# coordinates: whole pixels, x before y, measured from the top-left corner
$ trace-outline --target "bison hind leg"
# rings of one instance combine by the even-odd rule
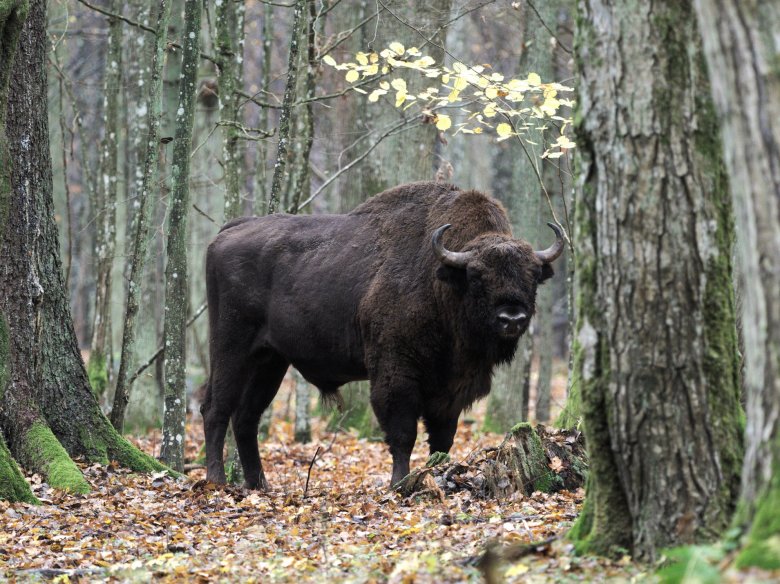
[[[257,434],[260,417],[273,400],[279,388],[289,365],[278,353],[268,351],[257,357],[257,366],[250,375],[244,387],[237,407],[233,412],[231,420],[237,448],[244,473],[246,488],[267,490],[268,486],[263,471],[259,453]]]

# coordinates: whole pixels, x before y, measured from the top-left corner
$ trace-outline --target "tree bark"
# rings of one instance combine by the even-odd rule
[[[109,42],[104,81],[104,135],[101,146],[100,175],[101,179],[94,198],[97,204],[93,211],[96,216],[95,269],[96,275],[95,302],[89,360],[87,368],[91,387],[98,397],[102,397],[108,388],[112,375],[113,366],[111,337],[112,275],[116,243],[116,208],[118,177],[119,127],[119,98],[121,94],[123,23],[117,19],[109,19]],[[121,6],[119,0],[114,0],[108,7],[111,12],[118,13]]]
[[[287,162],[290,138],[290,119],[296,96],[299,63],[298,58],[301,35],[306,19],[306,5],[312,0],[296,0],[294,7],[294,13],[288,62],[287,77],[279,123],[279,136],[268,204],[268,214],[273,214],[278,208],[288,172],[287,167]]]
[[[777,41],[777,32],[780,27],[780,8],[776,2],[724,0],[696,0],[695,5],[712,79],[712,94],[722,121],[722,139],[738,227],[738,254],[743,293],[742,318],[745,351],[746,431],[741,497],[736,523],[748,532],[746,543],[736,562],[741,566],[755,565],[771,570],[780,568],[780,559],[776,547],[780,531],[778,512],[780,508],[780,390],[780,46]]]
[[[5,229],[8,224],[12,194],[11,173],[12,163],[6,135],[6,114],[9,84],[18,40],[29,8],[27,0],[6,0],[0,3],[0,241],[5,240]],[[7,447],[2,433],[0,433],[0,499],[34,502],[35,498],[20,472]],[[6,388],[9,382],[12,365],[11,361],[9,329],[3,310],[0,310],[0,407],[1,409]],[[3,413],[0,408],[0,421]]]
[[[10,94],[6,93],[8,104],[8,116],[5,124],[10,147],[7,168],[11,168],[9,189],[0,188],[0,209],[2,213],[2,270],[0,274],[0,313],[8,315],[0,327],[0,370],[9,382],[0,384],[0,429],[7,440],[10,454],[27,469],[42,474],[51,486],[76,492],[86,492],[90,488],[70,457],[82,456],[91,461],[108,462],[109,457],[138,470],[158,470],[164,467],[136,449],[116,433],[102,413],[91,390],[77,344],[62,274],[56,225],[54,221],[52,171],[48,137],[45,58],[47,47],[45,1],[36,0],[30,3],[30,11],[19,42],[19,50],[14,61]],[[9,479],[4,469],[0,483]]]
[[[221,122],[227,122],[221,129],[223,137],[222,161],[225,185],[225,222],[243,214],[241,195],[241,160],[239,150],[239,130],[235,124],[239,122],[239,97],[236,90],[242,89],[243,81],[244,11],[244,3],[231,0],[224,0],[216,4],[216,47],[219,65],[219,73],[218,77],[220,118]]]
[[[112,424],[121,433],[130,390],[127,384],[136,338],[136,328],[143,273],[148,245],[149,219],[149,206],[158,177],[158,147],[161,116],[162,77],[168,18],[170,14],[170,0],[159,0],[155,41],[149,96],[147,101],[148,131],[141,189],[136,195],[136,221],[130,271],[119,368],[113,404],[110,417]]]
[[[165,281],[166,285],[164,329],[164,410],[161,460],[179,472],[184,470],[184,444],[186,409],[186,324],[189,295],[187,253],[187,231],[189,204],[190,155],[192,148],[192,136],[198,66],[200,58],[200,35],[202,4],[201,0],[185,0],[184,46],[177,113],[177,123],[171,172],[172,196],[169,213],[166,274]]]
[[[580,194],[576,214],[578,324],[575,369],[581,385],[584,426],[591,459],[586,507],[571,535],[581,547],[603,553],[627,548],[636,558],[653,560],[661,548],[713,538],[728,524],[738,487],[741,453],[738,363],[730,258],[733,230],[727,182],[722,163],[718,130],[692,6],[671,0],[651,4],[580,0],[577,37],[581,111],[578,141]]]

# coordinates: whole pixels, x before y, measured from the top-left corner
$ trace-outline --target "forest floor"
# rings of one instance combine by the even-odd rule
[[[41,505],[0,503],[0,581],[110,582],[457,582],[482,581],[486,548],[503,549],[518,543],[547,541],[565,534],[576,517],[583,499],[584,491],[512,496],[502,500],[483,500],[465,491],[441,497],[402,496],[387,489],[391,460],[384,444],[362,440],[349,433],[328,433],[324,423],[315,419],[311,444],[294,443],[291,423],[276,418],[270,438],[261,447],[270,493],[251,492],[237,487],[217,489],[205,482],[202,468],[177,481],[162,474],[137,475],[113,466],[81,465],[93,492],[82,497],[52,490],[35,475],[28,477]],[[566,540],[556,540],[508,563],[491,563],[493,575],[508,582],[630,582],[644,579],[650,573],[626,557],[617,561],[575,556]],[[479,432],[479,423],[471,416],[461,423],[452,453],[453,460],[463,460],[476,449],[500,444],[502,436]],[[187,459],[195,459],[203,439],[199,416],[186,430]],[[135,440],[147,453],[158,454],[160,439],[158,430]],[[412,459],[412,468],[423,466],[427,457],[422,428]]]

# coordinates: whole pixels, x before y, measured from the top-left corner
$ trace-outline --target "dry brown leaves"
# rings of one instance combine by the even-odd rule
[[[348,435],[326,433],[321,423],[314,428],[315,442],[303,445],[293,443],[291,424],[277,419],[271,438],[261,448],[266,475],[272,487],[269,493],[250,492],[236,487],[217,489],[205,483],[202,470],[195,470],[187,480],[175,480],[163,475],[135,475],[115,466],[81,466],[94,491],[85,497],[53,491],[36,476],[29,477],[42,506],[0,503],[0,575],[20,581],[54,577],[57,581],[264,582],[312,581],[379,582],[434,582],[481,581],[478,563],[488,541],[500,546],[548,539],[565,533],[576,516],[584,493],[534,494],[528,497],[517,494],[503,501],[477,499],[467,490],[440,496],[405,497],[386,491],[391,462],[385,445]],[[626,566],[575,558],[561,543],[559,547],[502,567],[510,581],[549,581],[566,572],[575,580],[590,581],[595,569],[603,577],[611,571],[626,575]],[[500,443],[501,436],[477,433],[475,424],[461,424],[452,453],[453,460],[464,460],[477,449]],[[188,425],[188,458],[194,458],[203,439],[200,422]],[[427,456],[422,428],[411,466],[424,466]],[[159,435],[155,433],[137,441],[147,452],[158,454]],[[308,468],[318,446],[321,450],[313,466],[308,494],[303,498]]]

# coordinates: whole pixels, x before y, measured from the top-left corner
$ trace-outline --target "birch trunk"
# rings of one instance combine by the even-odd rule
[[[255,170],[253,212],[258,215],[264,215],[267,211],[268,194],[267,196],[268,182],[267,159],[268,155],[267,140],[260,140],[257,144],[257,148]],[[269,91],[271,82],[272,44],[273,35],[272,31],[273,11],[273,6],[265,3],[263,17],[263,45],[262,89]],[[258,120],[258,128],[268,128],[270,124],[269,119],[269,108],[262,108]]]
[[[730,518],[738,488],[741,459],[739,377],[731,270],[732,218],[717,126],[692,6],[671,0],[646,4],[580,0],[577,37],[581,111],[578,141],[581,163],[579,178],[581,191],[576,212],[578,325],[575,370],[581,385],[584,429],[590,453],[590,471],[585,508],[571,534],[581,548],[607,553],[627,548],[634,557],[652,561],[663,548],[710,539],[722,533]]]
[[[290,121],[292,109],[296,98],[296,88],[298,80],[299,55],[301,34],[306,21],[306,5],[312,0],[296,0],[294,7],[294,12],[288,61],[287,77],[279,123],[279,136],[268,204],[268,214],[273,214],[279,207],[288,171],[287,167],[290,136]]]
[[[222,162],[225,186],[225,222],[243,214],[241,194],[242,183],[241,172],[241,162],[239,148],[239,129],[235,126],[240,122],[238,105],[239,101],[237,90],[242,88],[243,82],[244,9],[244,1],[224,0],[216,4],[216,48],[218,56],[219,70],[218,80],[220,117],[223,137]]]
[[[164,410],[161,460],[179,472],[184,469],[184,444],[186,409],[186,325],[189,294],[187,255],[187,231],[189,204],[189,171],[198,66],[200,58],[200,33],[202,4],[201,0],[186,0],[182,64],[182,73],[180,81],[176,131],[171,169],[172,194],[169,212],[167,251],[164,333]]]
[[[776,2],[721,0],[695,0],[695,5],[712,78],[712,94],[722,121],[722,138],[738,227],[738,255],[743,294],[742,314],[745,354],[745,378],[747,426],[745,435],[746,449],[742,475],[741,501],[735,523],[748,532],[745,546],[737,560],[739,566],[759,566],[773,571],[780,567],[777,543],[780,534],[780,409],[780,229],[780,46],[776,37],[780,26],[780,9]]]

